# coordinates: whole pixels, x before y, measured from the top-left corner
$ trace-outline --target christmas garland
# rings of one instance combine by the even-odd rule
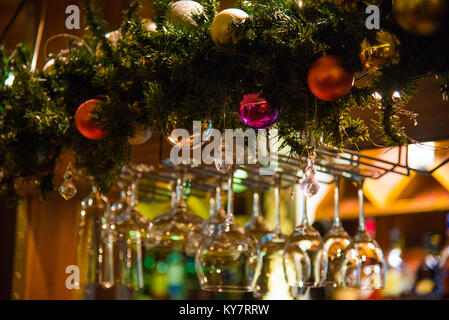
[[[200,5],[179,6],[168,0],[155,0],[155,27],[138,16],[139,2],[130,0],[119,31],[107,35],[107,24],[95,13],[89,0],[84,3],[88,31],[85,37],[71,42],[69,51],[48,57],[52,60],[43,71],[30,71],[30,53],[20,45],[9,58],[0,50],[0,83],[5,84],[0,90],[0,156],[1,186],[10,194],[15,194],[14,181],[18,178],[39,179],[42,190],[52,190],[53,173],[56,161],[65,149],[73,150],[76,156],[76,166],[85,170],[104,193],[109,189],[123,166],[129,161],[132,138],[156,125],[163,133],[176,127],[191,128],[193,120],[209,120],[216,129],[246,127],[239,117],[239,107],[244,95],[251,94],[280,112],[273,126],[278,130],[279,138],[296,153],[310,152],[318,143],[338,148],[354,145],[369,138],[367,125],[360,119],[351,117],[350,109],[373,109],[378,114],[377,127],[386,145],[400,145],[410,142],[400,122],[400,116],[415,117],[403,108],[416,91],[418,79],[438,73],[443,95],[447,92],[449,73],[447,25],[438,26],[437,31],[410,29],[406,22],[395,19],[394,10],[406,10],[398,16],[403,17],[409,11],[388,1],[374,1],[380,8],[380,30],[370,30],[365,26],[367,2],[363,1],[320,1],[264,0],[240,2],[235,6],[243,11],[229,11],[218,15],[218,1],[203,0]],[[337,71],[337,81],[327,83],[319,78],[329,70]],[[79,129],[90,119],[95,125],[93,136]],[[439,23],[443,10],[430,22]],[[85,101],[92,100],[84,105],[84,111],[77,112]],[[439,0],[439,5],[447,5],[447,0]],[[356,75],[354,87],[352,75]]]

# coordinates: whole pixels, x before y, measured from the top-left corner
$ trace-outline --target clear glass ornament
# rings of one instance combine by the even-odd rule
[[[76,195],[77,191],[77,189],[72,180],[73,178],[72,166],[71,163],[69,163],[64,174],[64,181],[60,187],[59,188],[59,192],[62,197],[66,200],[68,200],[72,198]]]
[[[221,147],[219,153],[214,160],[214,163],[217,170],[221,173],[225,174],[229,172],[233,167],[232,159],[232,154],[228,155],[228,161],[226,161],[226,143],[224,138],[223,136],[221,142],[222,140]],[[227,162],[231,162],[232,163],[227,163]]]
[[[308,165],[305,170],[305,177],[300,186],[301,189],[304,195],[308,197],[311,197],[317,194],[319,190],[319,184],[317,180],[316,179],[316,169],[314,166],[314,158],[309,156],[308,161]]]
[[[168,121],[166,125],[162,127],[162,133],[169,143],[173,145],[181,148],[186,147],[193,149],[200,148],[205,142],[209,140],[212,135],[212,121],[208,120],[198,122],[199,124],[198,130],[195,130],[196,121],[193,122],[193,128],[185,128],[179,127],[179,122],[176,116],[171,116]],[[182,136],[178,134],[183,133],[187,130],[189,136]],[[184,129],[181,133],[176,129]]]

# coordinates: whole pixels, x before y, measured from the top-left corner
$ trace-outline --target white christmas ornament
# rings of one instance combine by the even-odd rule
[[[169,19],[171,23],[175,24],[179,24],[183,25],[187,27],[190,26],[195,26],[196,24],[192,16],[194,14],[203,14],[204,10],[203,6],[199,3],[195,1],[186,0],[182,0],[170,4],[171,8],[169,15]]]
[[[131,145],[139,145],[144,143],[150,139],[152,135],[152,127],[147,127],[142,124],[140,124],[136,127],[135,131],[134,136],[129,138],[128,141]]]
[[[48,60],[44,66],[43,65],[42,71],[45,76],[50,76],[55,74],[56,73],[55,66],[55,59],[53,58],[49,60]],[[60,57],[61,60],[64,61],[66,60],[66,57]]]
[[[234,45],[240,38],[234,34],[229,27],[232,22],[236,20],[244,20],[249,17],[247,13],[239,9],[232,8],[224,10],[217,14],[214,19],[211,26],[211,36],[213,40],[216,44],[229,42],[232,38]]]
[[[112,48],[116,48],[118,41],[122,39],[122,34],[120,29],[109,32],[105,36],[111,43]],[[155,32],[157,27],[156,23],[149,19],[143,19],[144,25],[147,31],[151,33],[151,32]],[[99,56],[103,53],[102,52],[101,45],[99,44],[96,49],[96,55]]]
[[[143,19],[144,21],[145,27],[148,32],[155,32],[157,28],[157,24],[151,20],[149,19]]]

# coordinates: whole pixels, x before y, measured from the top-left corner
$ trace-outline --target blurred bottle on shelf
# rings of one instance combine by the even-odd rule
[[[425,250],[423,259],[417,270],[415,281],[412,292],[414,297],[421,299],[435,299],[440,297],[441,293],[441,274],[439,264],[439,251],[441,236],[437,234],[426,233],[424,237],[424,250]]]
[[[168,255],[167,261],[168,263],[167,273],[168,283],[169,297],[174,300],[185,299],[185,270],[183,262],[183,256],[182,252],[174,251]]]
[[[385,297],[391,299],[397,299],[407,294],[411,289],[413,285],[412,277],[407,267],[404,263],[404,238],[399,229],[393,228],[390,233],[390,248],[386,256],[387,267],[386,282],[384,292],[383,291]]]
[[[449,214],[447,214],[446,219],[446,240],[445,245],[441,252],[440,257],[440,265],[439,265],[441,272],[441,281],[442,287],[441,298],[444,299],[449,299]]]

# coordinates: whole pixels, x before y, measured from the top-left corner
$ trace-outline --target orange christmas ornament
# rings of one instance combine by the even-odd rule
[[[93,140],[97,140],[101,139],[107,135],[107,131],[102,127],[96,125],[94,121],[92,121],[91,117],[91,113],[97,104],[102,102],[97,99],[92,99],[85,102],[79,106],[76,112],[75,117],[75,124],[79,132],[84,136],[89,139]]]
[[[318,98],[325,101],[335,101],[341,98],[350,91],[354,83],[354,79],[353,75],[344,69],[340,57],[333,55],[327,55],[316,60],[309,69],[307,79],[309,88],[314,95]]]

